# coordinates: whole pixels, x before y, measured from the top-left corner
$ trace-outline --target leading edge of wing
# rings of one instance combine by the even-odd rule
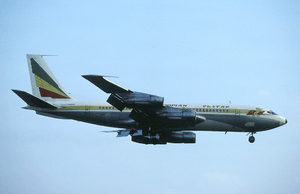
[[[103,76],[97,75],[82,75],[82,77],[83,77],[105,92],[108,93],[132,93],[132,91],[113,82],[107,79]]]

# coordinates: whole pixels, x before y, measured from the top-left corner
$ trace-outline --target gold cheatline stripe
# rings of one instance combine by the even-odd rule
[[[36,75],[35,76],[36,82],[36,86],[52,92],[60,95],[65,97],[69,97],[68,96],[54,87],[41,78]]]

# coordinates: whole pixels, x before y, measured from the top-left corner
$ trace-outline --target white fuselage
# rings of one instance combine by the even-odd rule
[[[166,131],[170,130],[174,131],[175,130],[216,131],[250,132],[254,132],[268,130],[282,125],[286,123],[286,119],[278,115],[267,109],[251,106],[227,104],[189,104],[167,103],[163,105],[183,109],[191,109],[195,110],[197,114],[206,118],[204,122],[199,123],[194,126],[181,128],[168,128],[160,129]],[[60,108],[53,110],[37,110],[37,113],[46,116],[51,116],[57,118],[72,119],[84,122],[112,127],[129,129],[139,127],[137,123],[129,117],[131,109],[125,108],[122,112],[105,102],[90,102],[75,101],[71,102],[57,104]]]

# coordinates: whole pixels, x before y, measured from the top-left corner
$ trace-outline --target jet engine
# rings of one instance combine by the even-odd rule
[[[161,139],[166,141],[170,143],[195,143],[196,141],[196,134],[192,132],[172,132],[171,134],[167,135],[163,135],[162,134]]]
[[[138,92],[133,92],[135,93],[129,93],[124,96],[123,97],[124,102],[128,108],[145,107],[152,107],[150,108],[157,107],[161,107],[163,106],[164,98],[162,97],[147,94]]]
[[[196,141],[196,134],[192,132],[172,132],[168,133],[165,133],[160,135],[152,136],[145,136],[141,135],[135,136],[133,134],[132,138],[132,141],[137,143],[146,144],[158,144],[177,143],[195,143]]]
[[[164,99],[165,98],[153,95],[138,92],[134,92],[132,93],[124,93],[118,94],[112,93],[108,99],[107,101],[118,109],[122,111],[125,107],[132,108],[148,108],[163,107]]]
[[[165,128],[166,127],[186,127],[193,126],[198,123],[202,122],[206,120],[206,118],[195,113],[197,112],[191,109],[180,109],[169,107],[165,107],[167,108],[162,109],[162,111],[159,111],[155,114],[157,114],[157,118],[161,121]]]

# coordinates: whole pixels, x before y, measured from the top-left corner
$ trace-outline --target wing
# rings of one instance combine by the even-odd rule
[[[164,98],[162,97],[157,96],[138,92],[134,92],[111,81],[102,76],[94,75],[83,75],[84,78],[88,80],[102,90],[107,93],[111,93],[110,97],[108,98],[107,102],[114,106],[121,111],[126,107],[129,108],[154,108],[163,107]]]
[[[181,109],[170,107],[164,107],[164,98],[159,96],[139,92],[135,92],[130,90],[115,83],[107,79],[102,76],[92,75],[84,75],[83,77],[91,82],[106,93],[112,93],[106,101],[121,111],[126,107],[132,109],[129,117],[137,122],[139,127],[143,129],[147,129],[151,128],[157,131],[158,130],[169,128],[171,129],[178,128],[191,127],[198,123],[206,120],[205,117],[197,115],[195,111],[191,109]]]
[[[117,84],[112,82],[104,77],[105,76],[93,75],[85,75],[81,76],[88,80],[102,90],[107,93],[132,93],[132,91]]]

